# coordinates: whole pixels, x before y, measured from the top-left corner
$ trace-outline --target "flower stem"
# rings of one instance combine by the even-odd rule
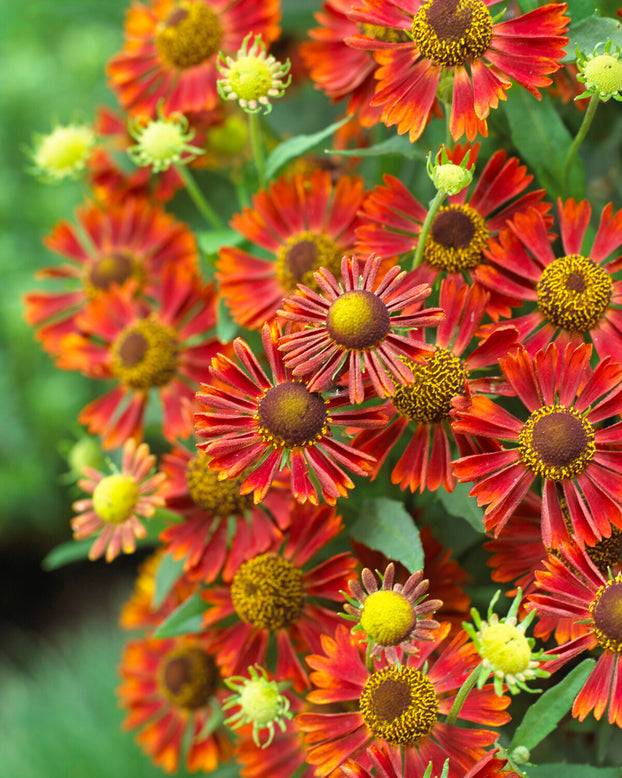
[[[367,669],[370,673],[374,673],[374,659],[371,653],[372,647],[373,645],[371,641],[367,645],[365,660],[365,664]]]
[[[206,200],[191,174],[184,165],[175,165],[175,169],[181,178],[188,193],[197,208],[211,226],[216,229],[224,229],[224,224]]]
[[[567,153],[564,165],[563,174],[563,190],[565,195],[568,195],[570,170],[571,163],[578,149],[585,137],[590,127],[600,100],[599,95],[593,95],[590,100],[584,115],[582,123],[576,136]]]
[[[258,181],[260,188],[264,188],[266,184],[265,165],[265,161],[263,147],[261,140],[261,134],[259,121],[259,117],[257,113],[251,113],[249,116],[249,128],[252,151],[258,176]]]
[[[438,190],[435,196],[430,203],[427,214],[420,233],[417,248],[413,260],[411,269],[414,270],[421,264],[423,257],[423,253],[427,237],[434,218],[440,206],[447,195],[444,190]]]
[[[457,694],[451,709],[447,717],[446,722],[447,725],[453,725],[455,722],[465,702],[468,695],[476,684],[480,674],[481,664],[480,662],[473,670],[463,683]]]

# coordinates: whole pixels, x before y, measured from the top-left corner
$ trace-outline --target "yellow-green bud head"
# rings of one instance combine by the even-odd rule
[[[428,155],[427,166],[428,174],[437,190],[447,193],[449,195],[455,195],[470,184],[473,178],[473,171],[467,167],[470,155],[470,151],[458,166],[449,160],[446,148],[443,146],[436,155],[434,162],[431,161],[431,154]]]
[[[34,164],[32,172],[51,182],[57,182],[66,178],[77,178],[85,170],[88,159],[96,139],[93,130],[87,125],[70,124],[65,126],[59,126],[46,136],[36,136],[34,140],[34,149],[28,152]]]
[[[164,118],[160,111],[158,118],[147,122],[131,119],[128,130],[137,143],[128,149],[128,154],[134,163],[139,166],[152,166],[155,173],[166,170],[173,164],[185,164],[198,155],[203,154],[203,149],[190,145],[190,142],[194,136],[194,130],[188,129],[188,120],[181,114],[176,113]]]
[[[525,635],[521,629],[508,623],[491,624],[481,632],[481,657],[487,659],[493,669],[502,671],[504,675],[508,674],[515,675],[524,672],[529,666],[531,658],[531,648]]]
[[[139,496],[139,489],[134,477],[118,473],[103,478],[96,486],[93,493],[93,508],[100,518],[108,523],[120,524],[127,520],[134,512]]]
[[[577,79],[585,84],[585,92],[574,99],[582,99],[594,95],[598,96],[601,101],[605,102],[612,98],[622,101],[622,64],[620,48],[616,47],[611,51],[612,43],[609,39],[605,45],[602,53],[598,53],[598,49],[603,44],[598,44],[591,55],[586,56],[578,55],[577,64],[579,72]]]

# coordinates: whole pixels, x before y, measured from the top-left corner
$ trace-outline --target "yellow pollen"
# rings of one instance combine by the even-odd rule
[[[605,268],[580,255],[569,255],[557,259],[545,268],[537,286],[538,306],[544,317],[553,325],[572,332],[586,332],[595,327],[609,304],[613,291],[611,279]]]
[[[467,61],[471,62],[479,58],[489,47],[492,36],[492,18],[487,8],[482,0],[428,0],[419,9],[414,18],[411,31],[415,44],[424,57],[444,67],[451,67],[461,65]]]
[[[93,508],[101,519],[111,524],[120,524],[127,520],[133,513],[140,495],[137,483],[134,477],[118,473],[108,476],[101,480],[96,486],[93,493]]]
[[[178,361],[178,344],[174,330],[150,319],[145,319],[127,328],[121,333],[112,348],[112,372],[124,385],[134,389],[143,390],[166,385],[175,375]]]
[[[319,289],[312,274],[321,267],[325,268],[334,274],[339,274],[342,252],[326,235],[306,231],[297,235],[290,237],[284,246],[278,252],[276,264],[276,273],[277,279],[283,288],[288,291],[294,290],[299,282],[317,291]]]
[[[243,478],[234,478],[219,480],[218,473],[209,468],[209,457],[202,453],[199,453],[189,461],[186,467],[186,482],[190,495],[195,503],[212,515],[219,517],[224,517],[240,513],[252,505],[252,495],[240,495],[240,489]]]
[[[268,390],[260,402],[257,415],[258,431],[264,441],[276,446],[291,448],[310,446],[319,441],[328,432],[327,417],[327,406],[321,395],[316,392],[311,392],[300,382],[291,382],[278,385]]]
[[[375,736],[381,738],[394,745],[407,746],[412,745],[428,734],[436,723],[439,706],[433,684],[424,674],[413,668],[394,665],[372,673],[367,681],[360,698],[360,711],[367,726]]]
[[[275,630],[294,624],[302,614],[304,603],[303,576],[302,571],[287,560],[273,554],[266,553],[253,558],[242,564],[234,576],[231,588],[231,596],[234,608],[241,620],[259,628]]]
[[[396,646],[408,638],[416,622],[416,616],[412,604],[400,593],[387,590],[381,590],[371,594],[365,599],[360,620],[360,624],[363,629],[376,644],[384,646]]]
[[[482,251],[486,247],[489,234],[482,217],[470,205],[452,206],[442,206],[434,219],[424,249],[424,257],[426,262],[433,267],[452,273],[474,268],[482,262]]]
[[[394,43],[409,42],[411,39],[406,31],[402,29],[386,27],[375,25],[362,23],[357,26],[361,33],[371,39],[381,41]]]
[[[533,412],[519,434],[519,449],[522,461],[535,475],[555,481],[559,481],[575,477],[585,470],[595,453],[594,432],[592,427],[584,417],[573,409],[563,406],[554,405],[542,407]]]
[[[531,658],[531,648],[525,634],[518,628],[508,623],[496,623],[483,628],[480,636],[481,646],[480,654],[483,658],[488,660],[493,669],[500,670],[505,674],[514,675],[521,673],[528,669]]]
[[[608,568],[619,562],[622,551],[622,530],[612,525],[610,537],[603,538],[593,546],[585,546],[585,550],[590,558],[601,572],[606,575]],[[572,527],[570,527],[568,532],[572,532]]]
[[[346,349],[364,350],[376,346],[383,340],[390,330],[391,324],[389,312],[385,304],[378,296],[367,290],[355,290],[342,293],[330,306],[327,317],[327,329],[330,335],[335,342]]]
[[[394,406],[399,413],[418,423],[429,424],[438,423],[449,417],[452,397],[464,393],[468,373],[461,360],[449,350],[436,348],[432,356],[428,358],[426,364],[419,364],[403,358],[403,362],[413,371],[414,379],[411,384],[397,385],[392,401]]]
[[[164,657],[159,666],[157,673],[158,687],[170,702],[179,707],[190,710],[195,710],[205,706],[216,691],[220,677],[216,664],[213,658],[202,649],[196,646],[186,646],[171,652]]]
[[[261,97],[268,96],[273,82],[273,75],[271,67],[267,64],[266,60],[255,56],[246,56],[232,63],[229,71],[228,78],[230,84],[238,98],[248,101],[256,100]]]
[[[201,64],[219,50],[223,34],[221,25],[216,13],[200,0],[180,0],[168,17],[157,29],[155,39],[157,49],[164,61],[175,68],[184,69]]]
[[[590,605],[590,610],[594,620],[593,632],[600,646],[606,650],[616,652],[622,652],[622,574],[618,573],[615,578],[599,588],[594,599]]]

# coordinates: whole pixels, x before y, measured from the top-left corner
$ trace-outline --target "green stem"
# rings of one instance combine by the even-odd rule
[[[258,176],[258,181],[260,188],[264,188],[266,184],[265,161],[259,121],[259,117],[257,113],[253,113],[249,115],[249,126],[251,145],[254,160]]]
[[[413,259],[412,270],[416,269],[421,264],[423,257],[423,253],[427,237],[434,218],[440,206],[447,195],[444,190],[438,190],[435,196],[430,203],[426,217],[419,236],[417,248]]]
[[[585,137],[590,127],[600,100],[599,95],[593,95],[585,112],[582,123],[576,136],[567,153],[564,165],[563,174],[563,191],[567,197],[569,190],[569,180],[571,163],[578,149]]]
[[[181,178],[188,193],[199,211],[210,225],[215,229],[223,229],[224,225],[219,217],[206,200],[191,174],[184,165],[176,164],[175,169]]]
[[[371,655],[372,648],[374,644],[370,641],[367,645],[365,660],[365,664],[367,669],[370,673],[374,673],[374,659]]]
[[[447,717],[446,722],[447,725],[453,725],[455,722],[465,702],[468,695],[476,684],[480,674],[481,664],[480,662],[474,669],[466,679],[457,694],[451,709]]]

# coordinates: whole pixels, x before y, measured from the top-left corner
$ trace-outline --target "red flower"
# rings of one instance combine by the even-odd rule
[[[362,403],[365,396],[364,376],[369,378],[377,395],[384,397],[395,394],[396,383],[412,381],[413,373],[404,360],[419,362],[430,350],[425,343],[407,338],[399,332],[436,325],[445,316],[440,308],[421,310],[420,306],[431,290],[428,284],[412,285],[413,277],[396,266],[392,267],[381,280],[377,278],[381,265],[381,259],[372,257],[361,268],[357,259],[344,257],[341,263],[341,278],[339,282],[327,269],[321,269],[314,274],[323,296],[300,283],[297,293],[284,300],[279,316],[296,324],[305,325],[306,329],[284,335],[279,342],[279,350],[285,353],[285,363],[297,377],[305,378],[310,391],[324,391],[337,382],[342,372],[347,370],[350,403]],[[410,313],[400,312],[407,307]]]
[[[153,116],[159,103],[165,113],[211,110],[218,104],[216,59],[219,51],[232,55],[236,53],[248,33],[261,34],[264,41],[269,44],[279,36],[280,9],[278,0],[155,0],[149,5],[135,2],[126,15],[126,47],[110,60],[107,69],[111,88],[117,95],[122,106],[134,115]]]
[[[596,425],[619,414],[622,409],[622,367],[605,359],[594,369],[590,368],[591,347],[585,344],[576,349],[568,346],[562,353],[552,344],[532,357],[524,350],[499,361],[504,375],[529,415],[526,421],[521,420],[483,395],[475,395],[469,403],[457,403],[455,432],[519,444],[484,453],[462,457],[453,463],[455,474],[460,481],[476,481],[470,493],[477,496],[479,504],[488,504],[484,517],[487,529],[498,535],[537,478],[542,478],[542,537],[546,547],[555,547],[568,540],[568,530],[562,504],[563,500],[574,533],[580,541],[590,544],[611,534],[611,524],[622,527],[622,450],[619,444],[622,421],[605,428]]]
[[[496,108],[500,100],[505,100],[513,79],[540,100],[538,88],[552,83],[547,76],[560,68],[568,39],[563,36],[571,20],[564,14],[567,4],[549,4],[518,17],[494,23],[488,7],[498,5],[498,0],[363,0],[349,13],[350,18],[365,25],[402,30],[407,40],[376,40],[365,31],[346,40],[350,46],[373,52],[376,60],[381,66],[375,75],[378,80],[373,103],[382,108],[382,121],[388,126],[397,124],[398,134],[408,133],[413,142],[421,135],[434,105],[441,77],[449,72],[453,82],[453,94],[449,124],[452,137],[458,140],[464,133],[470,141],[478,134],[487,135],[486,119],[491,108]]]
[[[211,285],[203,286],[192,272],[168,266],[162,276],[157,307],[135,299],[131,286],[103,294],[77,317],[77,324],[85,334],[70,333],[62,341],[57,365],[64,369],[76,369],[91,377],[102,379],[115,379],[118,385],[114,389],[88,405],[80,412],[79,421],[88,425],[91,432],[102,435],[104,448],[116,447],[131,437],[140,439],[146,406],[151,388],[157,391],[161,401],[163,414],[163,433],[169,439],[188,436],[192,427],[191,415],[183,407],[194,398],[194,386],[205,374],[212,357],[224,348],[215,338],[206,338],[205,333],[215,324],[214,293]]]
[[[359,649],[344,626],[339,626],[333,638],[323,634],[321,639],[323,654],[309,656],[306,661],[314,669],[311,679],[317,688],[308,695],[308,700],[315,704],[347,703],[351,713],[302,713],[296,719],[305,736],[308,752],[307,761],[316,766],[316,775],[322,778],[351,758],[367,770],[371,767],[370,757],[364,750],[367,745],[386,748],[394,753],[394,763],[400,763],[403,754],[405,775],[423,775],[429,762],[433,762],[433,774],[440,775],[445,759],[449,758],[449,778],[460,778],[484,756],[483,747],[495,742],[496,732],[484,729],[467,729],[444,723],[440,718],[447,716],[462,684],[480,659],[464,631],[449,641],[449,624],[443,624],[436,633],[434,641],[422,643],[418,655],[411,655],[400,665],[378,664],[373,674],[367,670]],[[461,718],[480,724],[498,726],[510,719],[504,711],[510,702],[506,696],[497,697],[490,683],[479,689],[473,689],[460,712]],[[382,717],[377,711],[382,704]]]
[[[343,255],[351,252],[354,245],[354,230],[358,223],[356,214],[363,201],[363,179],[342,176],[334,186],[329,172],[317,170],[313,172],[281,177],[253,197],[253,206],[232,218],[231,226],[247,239],[269,254],[269,260],[234,247],[220,248],[217,266],[220,292],[235,320],[245,327],[256,329],[273,319],[283,299],[293,291],[299,282],[315,288],[313,273],[321,267],[337,272]]]
[[[405,437],[407,445],[391,472],[391,480],[403,489],[434,491],[442,486],[448,491],[453,491],[456,481],[451,469],[451,441],[455,442],[462,455],[474,452],[473,444],[464,436],[455,433],[450,424],[451,399],[458,395],[467,395],[479,385],[484,391],[491,389],[486,378],[474,378],[473,371],[493,365],[516,344],[516,331],[509,325],[498,329],[463,358],[484,315],[488,296],[481,287],[469,287],[454,278],[442,281],[439,303],[447,315],[436,331],[436,342],[433,353],[422,365],[407,361],[414,378],[398,385],[393,397],[380,407],[390,420],[381,430],[365,430],[357,435],[354,441],[355,447],[377,459],[373,472],[374,478],[394,446]]]
[[[236,477],[247,470],[241,486],[242,494],[254,492],[254,501],[260,503],[279,471],[286,465],[290,467],[292,495],[300,502],[310,501],[317,504],[319,495],[332,505],[339,496],[346,496],[353,483],[341,466],[359,475],[365,475],[374,461],[371,457],[334,438],[333,431],[345,427],[359,428],[383,424],[385,417],[373,409],[340,410],[348,398],[333,396],[325,398],[317,392],[310,392],[304,383],[296,380],[285,366],[277,347],[280,334],[278,328],[265,325],[262,334],[263,344],[274,378],[270,380],[245,341],[239,338],[234,341],[234,351],[244,369],[222,354],[213,361],[210,373],[219,384],[202,384],[196,400],[207,410],[195,413],[195,431],[203,441],[198,444],[211,458],[210,467],[221,472],[221,477]]]
[[[299,652],[308,653],[319,649],[319,636],[325,632],[332,632],[342,620],[339,615],[325,606],[329,602],[343,602],[342,591],[354,575],[355,559],[348,553],[342,553],[318,564],[314,569],[304,569],[308,562],[344,528],[335,510],[324,505],[317,508],[310,506],[295,506],[292,510],[291,524],[285,535],[283,546],[247,559],[235,572],[230,586],[207,589],[202,594],[209,606],[204,615],[204,626],[211,628],[231,616],[237,616],[236,624],[216,630],[214,641],[218,662],[225,676],[242,674],[253,663],[264,664],[271,636],[276,644],[277,656],[274,674],[277,678],[290,679],[296,690],[301,691],[309,686],[307,674],[299,659]]]
[[[497,239],[490,243],[489,264],[476,269],[476,278],[494,293],[516,298],[514,304],[537,303],[537,308],[530,313],[512,318],[512,323],[519,330],[521,341],[532,354],[554,340],[561,350],[568,342],[576,346],[590,338],[601,358],[611,354],[617,362],[622,361],[622,259],[617,253],[622,243],[622,209],[614,214],[610,203],[602,211],[598,229],[589,249],[585,244],[586,233],[590,223],[591,207],[587,200],[577,203],[571,199],[563,203],[558,201],[558,208],[563,254],[557,258],[551,244],[555,236],[547,231],[547,226],[541,214],[531,209],[516,215]]]
[[[38,277],[63,280],[66,289],[59,292],[30,292],[25,297],[25,319],[34,327],[46,350],[58,354],[62,338],[69,333],[78,331],[76,315],[115,284],[123,286],[132,281],[136,293],[143,297],[155,296],[160,285],[163,270],[169,262],[179,268],[196,269],[198,262],[198,250],[194,236],[188,228],[158,207],[151,206],[144,200],[128,198],[121,205],[111,206],[104,210],[92,204],[83,205],[76,211],[77,227],[66,221],[60,222],[43,242],[50,249],[69,261],[59,266],[45,268],[38,273]]]

